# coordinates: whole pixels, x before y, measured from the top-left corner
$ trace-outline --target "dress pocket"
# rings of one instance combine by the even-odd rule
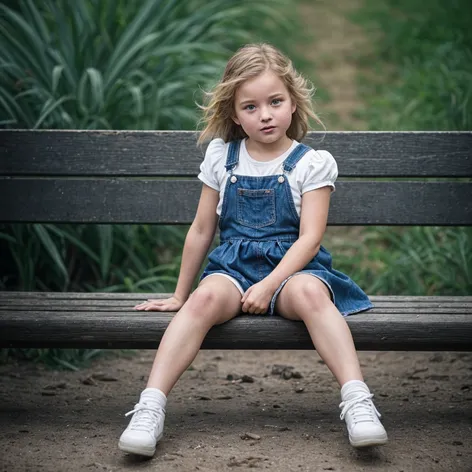
[[[258,228],[268,226],[276,222],[275,201],[275,193],[273,189],[259,189],[255,190],[238,188],[237,193],[237,220],[239,224],[249,227]]]

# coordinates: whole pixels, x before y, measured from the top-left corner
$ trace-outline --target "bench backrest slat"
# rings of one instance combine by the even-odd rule
[[[183,224],[190,223],[194,217],[201,186],[198,180],[179,179],[173,180],[148,179],[142,180],[102,178],[34,179],[14,178],[0,181],[0,201],[10,203],[0,206],[0,221],[46,222],[145,223]],[[373,182],[343,181],[337,183],[337,191],[333,194],[328,223],[339,225],[466,225],[472,223],[472,184],[463,182],[458,183],[444,182]]]
[[[197,133],[188,131],[54,131],[0,130],[0,175],[13,175],[126,176],[130,175],[149,176],[196,176],[205,151],[196,147]],[[327,149],[334,155],[338,163],[340,177],[470,177],[472,167],[472,132],[311,132],[304,142],[316,149]]]
[[[189,224],[194,217],[201,186],[196,177],[204,150],[196,148],[196,132],[54,131],[2,130],[0,134],[0,222],[37,222]],[[340,176],[330,209],[329,225],[472,225],[472,132],[332,132],[328,133],[310,133],[306,142],[316,147],[330,150],[338,162]],[[314,143],[322,137],[323,141],[319,146]]]

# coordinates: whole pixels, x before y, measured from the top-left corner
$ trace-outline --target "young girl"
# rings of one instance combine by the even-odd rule
[[[331,267],[331,256],[321,245],[327,222],[330,197],[337,175],[337,164],[329,152],[314,150],[298,142],[306,135],[309,117],[318,121],[311,104],[312,89],[282,53],[269,44],[243,46],[229,61],[221,80],[209,95],[208,105],[203,107],[205,127],[200,137],[200,143],[211,138],[199,176],[203,184],[195,219],[190,227],[183,250],[180,274],[174,295],[167,299],[151,299],[136,306],[136,310],[177,311],[160,342],[147,385],[134,409],[126,415],[134,415],[119,441],[120,450],[141,455],[152,456],[163,433],[167,397],[176,382],[195,358],[206,335],[212,326],[228,321],[242,312],[255,315],[279,315],[291,320],[302,320],[306,325],[317,351],[341,386],[341,418],[346,420],[350,443],[356,447],[384,444],[388,435],[379,420],[380,415],[371,400],[373,396],[364,382],[350,331],[343,317],[372,307],[368,297],[351,279]],[[197,289],[191,294],[191,287],[213,240],[219,221],[221,244],[211,253]]]

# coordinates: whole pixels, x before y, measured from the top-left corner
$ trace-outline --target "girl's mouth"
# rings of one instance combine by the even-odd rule
[[[276,128],[273,126],[268,126],[263,128],[260,130],[264,133],[268,133],[274,130]]]

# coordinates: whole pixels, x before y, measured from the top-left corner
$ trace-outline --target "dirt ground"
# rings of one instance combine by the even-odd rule
[[[339,391],[333,377],[314,351],[201,351],[191,368],[183,376],[169,397],[165,433],[154,458],[147,460],[127,455],[118,450],[117,441],[128,420],[124,416],[133,406],[145,383],[154,351],[139,351],[133,356],[105,358],[78,372],[57,372],[29,363],[13,362],[0,366],[0,468],[2,472],[93,471],[240,471],[250,469],[263,469],[277,472],[296,471],[319,471],[472,472],[472,353],[359,352],[366,379],[373,392],[390,439],[386,446],[356,451],[349,445],[344,425],[339,418]]]
[[[262,469],[278,472],[301,471],[472,472],[472,353],[359,352],[366,380],[375,395],[374,399],[391,440],[384,447],[356,450],[349,445],[344,423],[339,418],[339,390],[331,374],[314,351],[202,351],[169,396],[165,433],[154,458],[148,460],[126,455],[117,449],[118,438],[129,420],[123,414],[132,409],[145,382],[153,357],[153,351],[140,351],[133,356],[101,359],[79,372],[57,372],[29,363],[0,364],[0,472],[98,471],[217,472]],[[323,1],[302,3],[300,11],[307,28],[314,30],[313,48],[304,48],[315,66],[320,88],[326,88],[331,98],[320,113],[329,130],[365,129],[366,125],[355,114],[362,106],[357,92],[355,54],[357,49],[366,47],[366,40],[359,28],[346,20],[345,12],[357,8],[358,0]]]

